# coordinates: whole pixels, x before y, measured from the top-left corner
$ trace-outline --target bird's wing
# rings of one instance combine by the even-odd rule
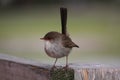
[[[62,38],[62,42],[63,46],[68,48],[77,47],[79,48],[79,46],[74,43],[68,36],[63,35]]]

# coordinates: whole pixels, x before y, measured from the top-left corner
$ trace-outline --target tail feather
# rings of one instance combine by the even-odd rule
[[[72,47],[76,47],[79,48],[78,44],[77,46],[73,41],[72,43]]]
[[[79,46],[75,44],[75,46],[73,46],[79,48]]]

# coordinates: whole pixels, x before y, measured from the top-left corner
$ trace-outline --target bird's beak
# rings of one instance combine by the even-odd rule
[[[44,38],[40,38],[40,40],[44,40]]]

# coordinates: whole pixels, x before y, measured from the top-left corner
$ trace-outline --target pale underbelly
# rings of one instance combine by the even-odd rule
[[[45,50],[48,56],[55,58],[59,58],[69,55],[69,54],[71,50],[71,48],[66,48],[59,44],[53,44],[55,45],[48,43],[45,45]]]

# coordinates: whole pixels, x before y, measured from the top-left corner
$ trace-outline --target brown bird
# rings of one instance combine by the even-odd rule
[[[75,47],[79,48],[79,46],[74,43],[69,36],[67,36],[58,32],[53,31],[49,32],[42,38],[39,38],[45,41],[45,48],[44,46],[45,51],[47,54],[49,56],[53,58],[57,58],[56,59],[54,63],[52,68],[54,68],[56,63],[58,59],[58,58],[65,57],[66,57],[66,66],[65,66],[67,69],[68,65],[68,56],[73,47]]]

